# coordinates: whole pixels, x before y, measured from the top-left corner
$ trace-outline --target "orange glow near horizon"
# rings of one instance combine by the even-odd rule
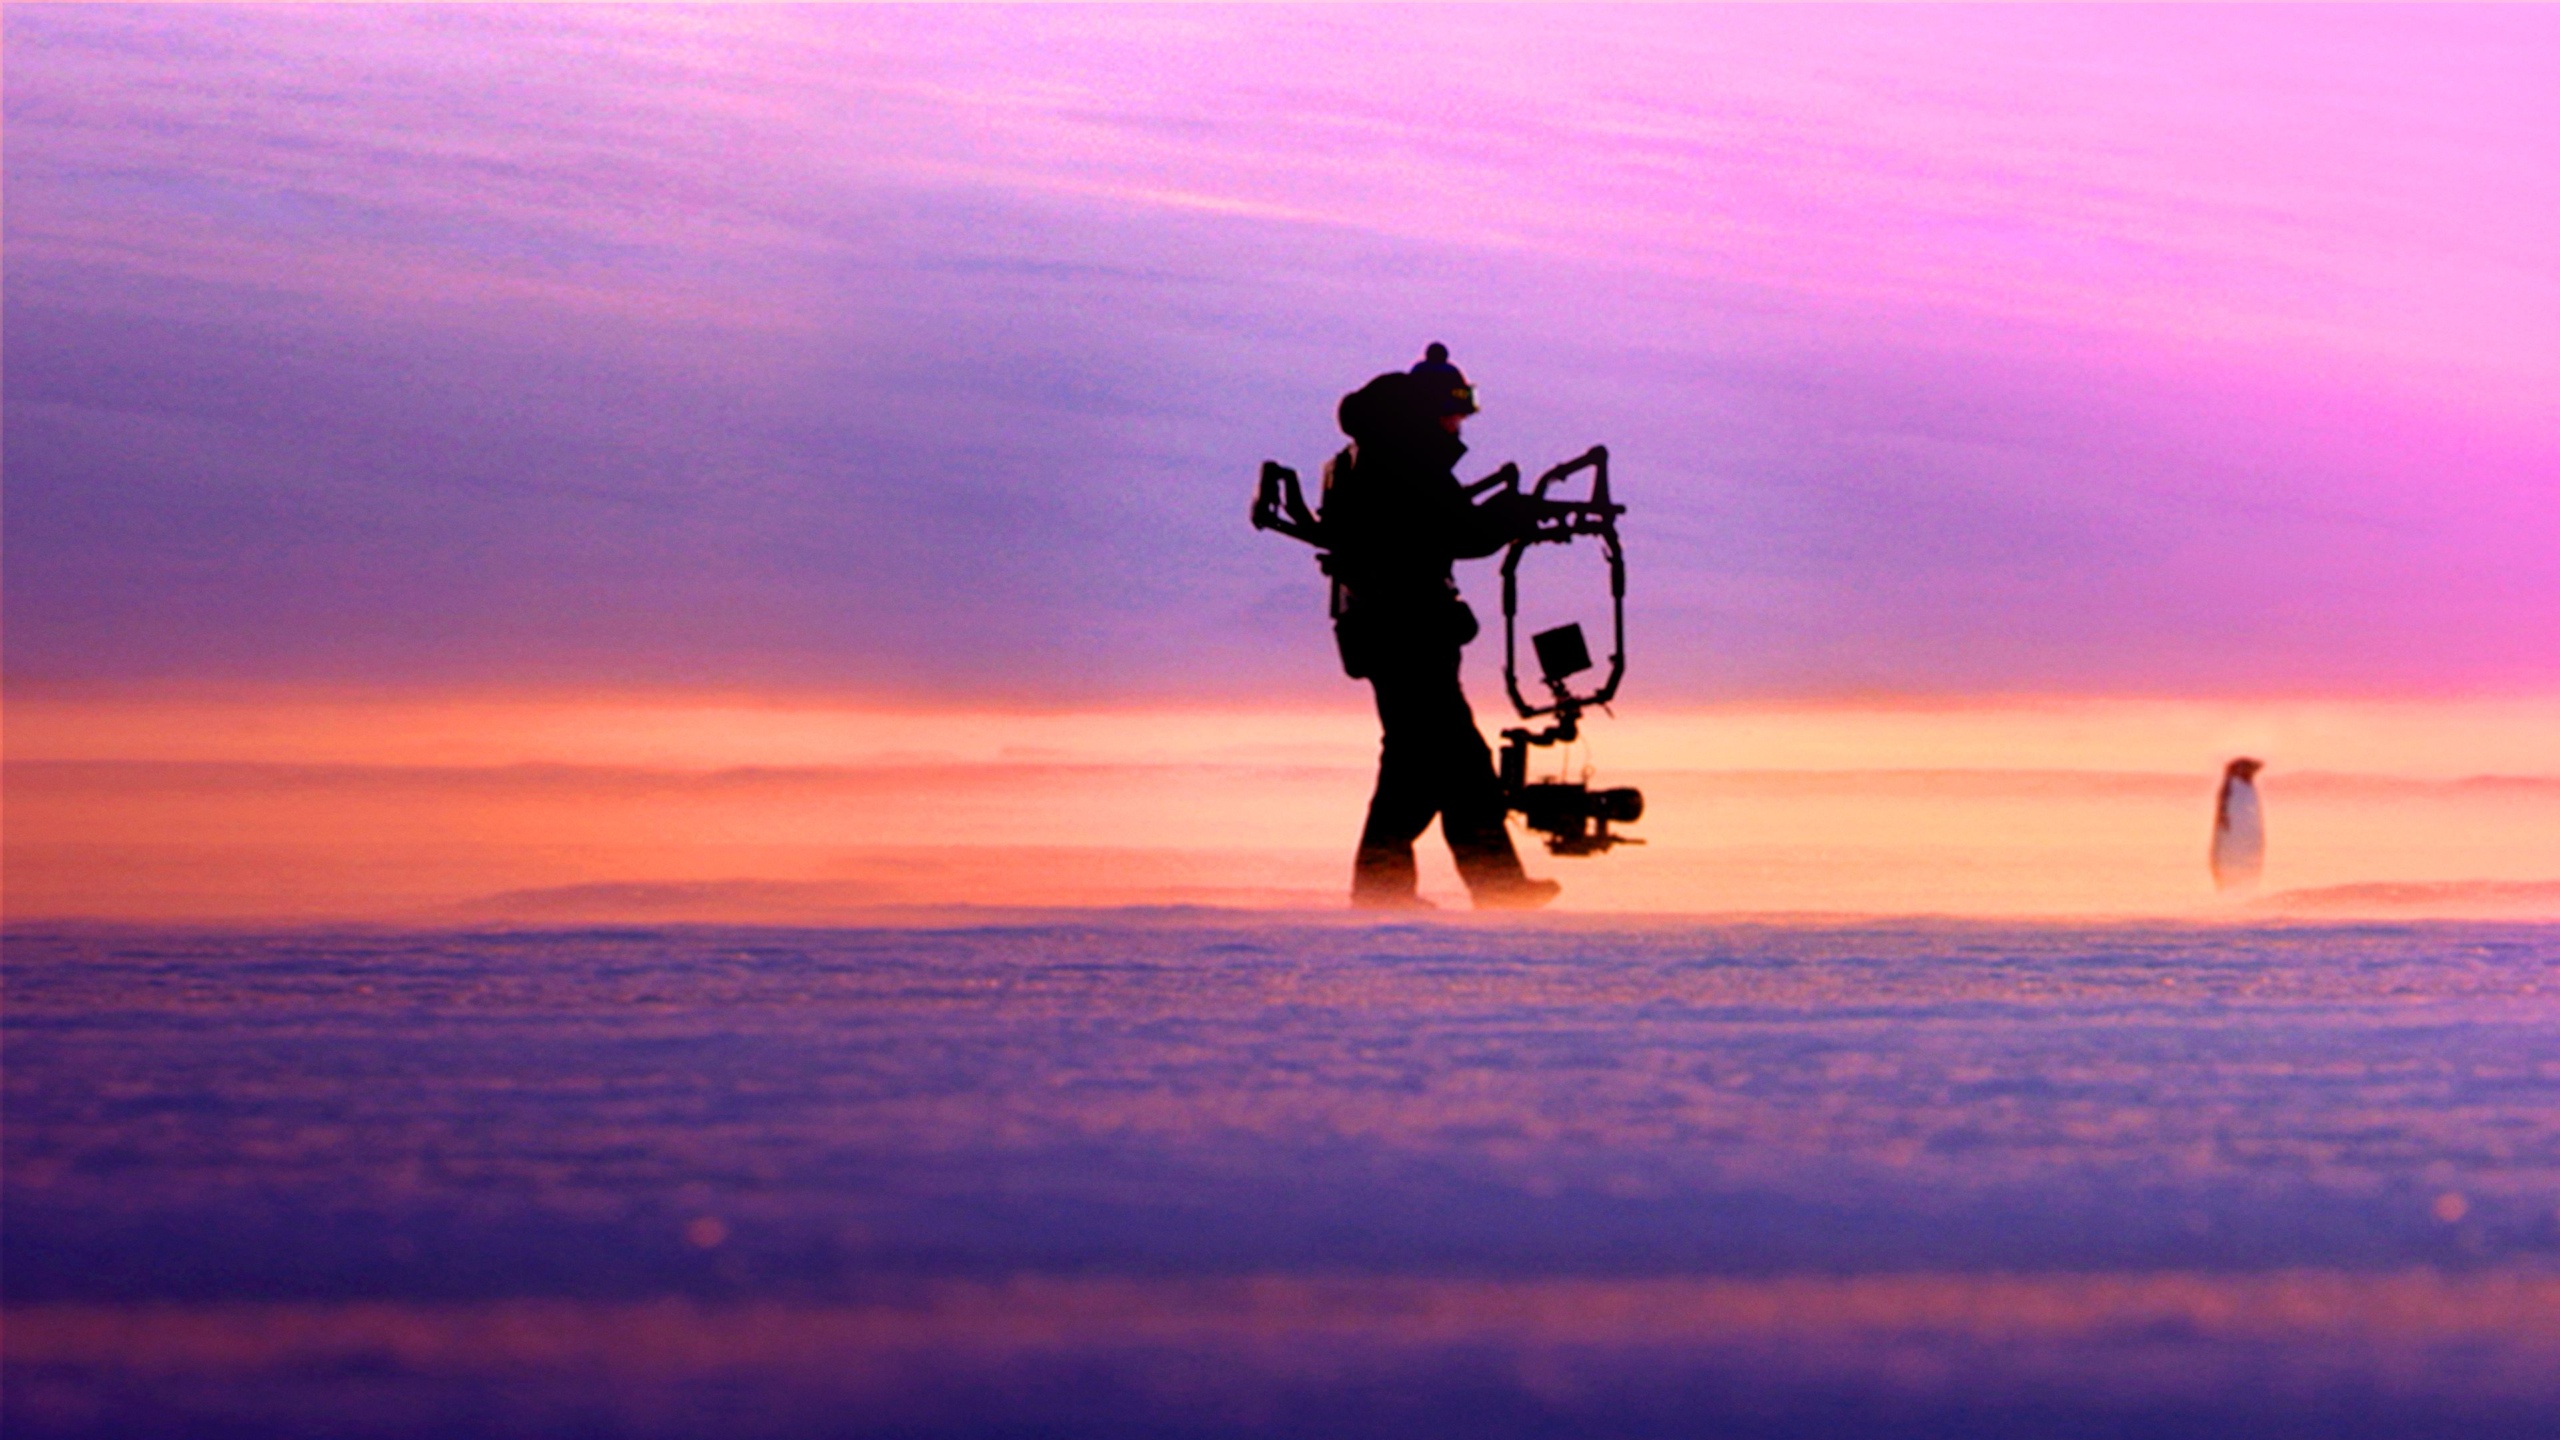
[[[381,698],[326,693],[12,698],[6,704],[7,759],[415,766],[575,765],[687,770],[945,761],[1370,763],[1376,722],[1348,685],[1343,703],[1050,709],[882,704],[875,701],[685,694],[573,695],[478,692]],[[1967,701],[1808,702],[1666,707],[1638,704],[1586,727],[1609,763],[1656,770],[2051,770],[2186,773],[2250,752],[2282,768],[2416,779],[2560,775],[2560,695],[2476,698],[2200,700],[1991,697]],[[1482,729],[1496,729],[1502,703],[1480,664],[1472,682]]]
[[[461,920],[855,920],[897,907],[1194,904],[1335,908],[1369,781],[1375,722],[1353,707],[1052,712],[937,711],[720,698],[18,699],[7,707],[10,918]],[[2270,894],[2355,888],[2392,909],[2550,914],[2560,873],[2560,700],[2198,703],[2070,700],[1920,707],[1816,706],[1646,711],[1595,722],[1567,764],[1647,791],[1646,845],[1588,861],[1530,855],[1532,871],[1562,877],[1570,911],[2220,916],[2261,913],[2214,896],[2201,863],[2220,762],[2242,752],[2269,759]],[[1426,892],[1462,904],[1436,836],[1423,847]]]

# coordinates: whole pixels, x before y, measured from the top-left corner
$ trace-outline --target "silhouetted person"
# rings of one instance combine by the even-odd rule
[[[1503,491],[1483,506],[1471,503],[1452,469],[1466,448],[1459,438],[1461,423],[1476,409],[1471,388],[1436,342],[1412,371],[1383,373],[1340,402],[1339,425],[1353,442],[1329,467],[1321,513],[1336,591],[1336,631],[1346,671],[1373,684],[1383,735],[1380,769],[1355,864],[1352,903],[1379,907],[1419,905],[1413,844],[1436,816],[1477,907],[1532,907],[1554,898],[1558,884],[1525,877],[1506,826],[1507,805],[1487,746],[1477,730],[1460,682],[1461,648],[1479,629],[1453,582],[1453,561],[1493,554],[1522,529],[1517,498]]]

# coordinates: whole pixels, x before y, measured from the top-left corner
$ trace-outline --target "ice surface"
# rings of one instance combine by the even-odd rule
[[[1386,925],[1205,914],[1123,914],[946,929],[261,933],[14,928],[6,937],[5,1282],[9,1434],[2142,1434],[2542,1434],[2560,1413],[2560,926],[2478,924],[2064,927],[1945,923],[1808,926],[1576,921]]]

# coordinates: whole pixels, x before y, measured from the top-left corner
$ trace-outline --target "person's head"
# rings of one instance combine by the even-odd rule
[[[1457,433],[1464,417],[1475,410],[1472,392],[1461,372],[1447,362],[1445,345],[1431,344],[1423,361],[1411,370],[1381,373],[1343,399],[1336,414],[1342,430],[1366,452],[1389,452],[1441,459],[1464,450]]]
[[[1416,384],[1416,400],[1447,434],[1457,435],[1465,417],[1477,412],[1473,389],[1462,372],[1449,361],[1447,346],[1435,341],[1428,345],[1423,359],[1408,372]]]
[[[1411,376],[1404,372],[1385,372],[1344,397],[1336,412],[1342,432],[1367,449],[1405,448],[1423,415]]]

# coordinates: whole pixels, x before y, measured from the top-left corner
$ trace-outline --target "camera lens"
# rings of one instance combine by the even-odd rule
[[[1643,801],[1640,791],[1634,788],[1616,788],[1594,792],[1591,797],[1592,812],[1599,818],[1615,823],[1629,823],[1640,819],[1643,809]]]

